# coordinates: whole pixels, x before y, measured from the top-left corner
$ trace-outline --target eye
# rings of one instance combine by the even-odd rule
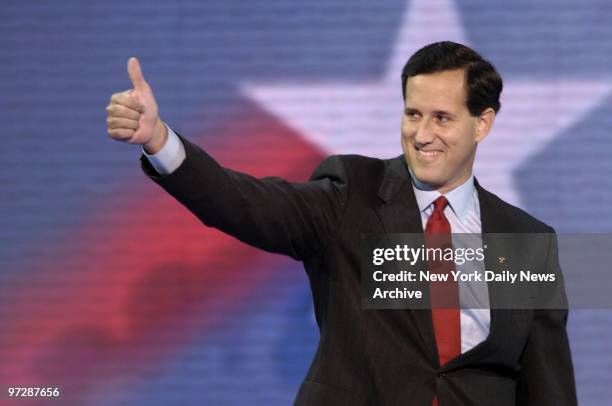
[[[446,123],[451,120],[450,119],[449,117],[443,114],[438,114],[437,116],[436,114],[436,119],[442,123]]]
[[[405,112],[405,115],[410,119],[414,119],[418,118],[419,114],[420,113],[414,112]]]

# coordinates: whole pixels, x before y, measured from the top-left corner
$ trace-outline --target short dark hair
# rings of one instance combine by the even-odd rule
[[[493,108],[497,114],[502,106],[499,99],[503,86],[501,77],[493,65],[472,49],[464,45],[450,41],[443,41],[430,44],[420,49],[412,55],[403,68],[401,77],[403,98],[406,99],[406,83],[408,78],[421,74],[425,74],[457,69],[464,69],[466,73],[467,98],[466,103],[471,115],[477,116],[489,107]]]

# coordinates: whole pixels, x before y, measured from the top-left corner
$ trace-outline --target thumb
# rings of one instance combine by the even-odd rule
[[[145,91],[149,89],[149,86],[145,80],[141,70],[139,62],[137,58],[131,57],[128,61],[128,74],[133,86],[136,91]]]

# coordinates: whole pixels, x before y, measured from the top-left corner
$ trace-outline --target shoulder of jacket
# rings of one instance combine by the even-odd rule
[[[521,232],[544,233],[554,233],[555,231],[553,227],[535,217],[523,209],[520,208],[505,201],[493,193],[483,188],[481,190],[487,196],[483,196],[488,199],[496,206],[499,211],[509,218],[511,218],[516,228]]]
[[[336,158],[342,161],[348,170],[358,171],[363,170],[383,170],[387,165],[386,160],[373,157],[366,156],[355,154],[342,154],[340,155],[335,155]]]

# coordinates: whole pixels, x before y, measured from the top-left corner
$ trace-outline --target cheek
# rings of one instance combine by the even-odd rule
[[[470,132],[457,132],[452,136],[446,137],[446,143],[449,148],[454,159],[458,160],[462,160],[467,157],[471,155],[474,151],[476,146],[473,134]]]
[[[402,119],[400,125],[402,136],[404,136],[407,132],[408,128],[407,127],[407,121],[404,119]]]
[[[414,136],[416,132],[413,124],[409,121],[405,119],[403,119],[401,125],[401,130],[402,140],[408,140]]]

